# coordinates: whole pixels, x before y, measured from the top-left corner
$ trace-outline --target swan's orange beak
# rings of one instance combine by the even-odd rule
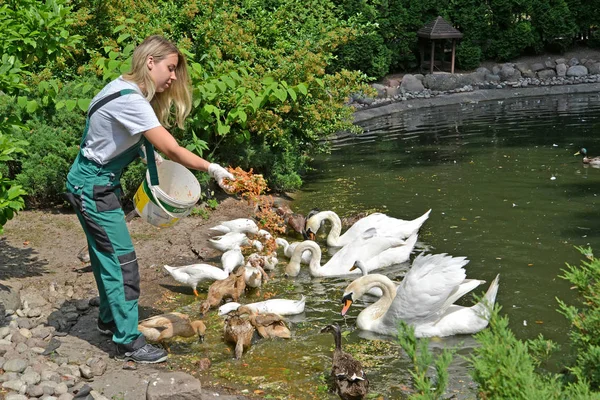
[[[352,271],[358,268],[355,262],[349,270],[350,271]]]
[[[310,231],[308,231],[307,234],[309,240],[315,241],[316,237],[315,233],[314,233]]]
[[[344,297],[342,300],[343,307],[341,311],[341,315],[344,316],[345,316],[352,303],[351,294],[349,294],[345,296]]]

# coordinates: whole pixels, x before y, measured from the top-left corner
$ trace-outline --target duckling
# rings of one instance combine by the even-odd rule
[[[244,276],[247,287],[258,288],[262,286],[263,281],[266,282],[269,280],[268,276],[265,272],[261,266],[254,267],[250,264],[245,265],[245,276]]]
[[[600,166],[600,156],[594,157],[588,157],[586,148],[582,148],[573,155],[583,155],[583,159],[582,160],[584,164],[589,164],[593,166]]]
[[[144,336],[147,340],[160,343],[168,352],[169,350],[166,340],[170,339],[177,336],[186,337],[191,337],[197,334],[199,342],[203,342],[206,327],[203,321],[199,320],[192,321],[188,315],[177,312],[172,312],[151,317],[140,321],[138,325],[138,329]]]
[[[274,313],[258,313],[255,308],[244,306],[240,306],[236,311],[243,314],[249,314],[249,320],[262,338],[273,338],[277,337],[282,338],[291,338],[291,333],[284,321],[283,317]]]
[[[224,341],[236,344],[235,345],[235,358],[239,360],[242,358],[243,352],[250,347],[255,328],[250,321],[247,314],[240,313],[236,310],[228,314],[224,324]]]
[[[334,382],[336,392],[341,399],[346,400],[351,400],[364,399],[368,392],[369,386],[369,382],[367,378],[360,362],[356,360],[349,354],[343,351],[341,347],[341,331],[338,324],[325,326],[320,333],[329,332],[333,334],[335,342],[335,349],[332,358],[332,366],[331,375]]]
[[[225,234],[232,232],[248,233],[255,234],[259,233],[259,228],[254,220],[247,218],[240,218],[232,220],[221,222],[220,224],[209,229]]]
[[[237,302],[239,298],[246,288],[245,275],[245,267],[239,267],[236,272],[231,274],[225,279],[214,282],[209,288],[207,298],[200,306],[200,312],[205,313],[212,307],[214,307],[220,304],[224,298],[230,298]]]
[[[274,210],[278,215],[282,217],[286,226],[286,233],[291,233],[290,230],[303,234],[306,219],[302,214],[296,213],[291,210],[289,206],[285,205],[280,205]]]
[[[265,270],[274,270],[278,263],[278,259],[274,253],[267,255],[261,255],[257,253],[253,253],[248,256],[246,266],[260,267]],[[280,239],[275,239],[278,240]]]
[[[185,266],[177,267],[172,267],[168,265],[164,265],[164,267],[175,280],[191,287],[195,295],[198,296],[197,287],[199,282],[207,280],[222,280],[228,278],[228,273],[221,269],[208,264],[193,264]]]

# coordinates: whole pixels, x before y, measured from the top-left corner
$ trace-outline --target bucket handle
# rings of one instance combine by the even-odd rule
[[[165,208],[157,197],[155,193],[155,189],[153,185],[149,184],[148,186],[152,195],[154,200],[155,200],[154,203],[158,205],[162,210],[165,213],[170,217],[174,219],[179,219],[180,217],[173,214],[165,209]]]

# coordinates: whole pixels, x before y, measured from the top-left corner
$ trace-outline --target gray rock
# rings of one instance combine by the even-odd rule
[[[400,88],[410,92],[419,92],[424,90],[425,89],[423,83],[419,80],[413,75],[409,74],[405,74],[400,84]]]
[[[97,297],[90,298],[88,302],[90,306],[94,307],[98,307],[100,303],[100,299],[99,296],[95,296]]]
[[[18,358],[14,359],[10,359],[4,363],[3,369],[7,372],[13,372],[20,373],[24,371],[27,367],[28,366],[28,362],[23,359]]]
[[[27,394],[31,397],[39,397],[43,395],[44,393],[43,387],[38,384],[39,385],[29,386],[27,389]]]
[[[82,299],[80,299],[75,302],[75,306],[78,311],[85,311],[90,308],[89,301]]]
[[[41,400],[57,400],[59,399],[55,396],[44,396],[39,399]]]
[[[519,70],[518,70],[511,65],[513,64],[504,64],[498,74],[502,80],[513,81],[521,78],[522,76]]]
[[[501,77],[496,74],[489,74],[485,76],[485,80],[491,82],[499,82]]]
[[[520,72],[523,77],[534,77],[535,75],[535,71],[533,71],[527,63],[515,63],[515,68]]]
[[[580,64],[579,60],[576,58],[574,57],[570,59],[568,63],[569,66],[576,66]]]
[[[375,84],[370,85],[377,91],[377,98],[384,98],[386,97],[385,86],[380,84],[375,83]]]
[[[20,292],[21,286],[18,284],[13,284],[9,285],[3,285],[3,290],[0,290],[0,307],[0,311],[3,311],[0,316],[0,318],[4,318],[4,311],[9,310],[18,310],[21,306],[21,301]]]
[[[6,326],[2,326],[4,327],[0,327],[0,339],[2,339],[6,337],[10,332],[10,328]]]
[[[83,378],[89,379],[93,378],[94,375],[91,368],[87,365],[80,365],[79,368],[80,373]]]
[[[13,331],[11,338],[11,342],[16,345],[17,344],[22,343],[26,343],[28,338],[23,335],[18,331],[14,332]]]
[[[557,63],[553,60],[549,59],[544,62],[545,67],[551,69],[555,68],[556,64]]]
[[[498,75],[501,69],[501,67],[497,65],[495,65],[492,69],[492,71],[491,71],[493,75]]]
[[[549,79],[556,76],[556,72],[554,70],[550,69],[546,69],[546,70],[539,71],[537,74],[539,79]]]
[[[423,83],[425,87],[431,90],[446,91],[452,90],[461,87],[459,80],[456,74],[429,74],[425,76]]]
[[[179,372],[172,372],[170,373],[161,373],[149,381],[146,396],[146,400],[194,400],[200,398],[202,394],[200,381],[187,373]]]
[[[59,373],[54,370],[48,369],[46,369],[41,372],[41,380],[44,381],[50,381],[56,383],[60,382],[61,381]]]
[[[27,302],[29,308],[41,307],[45,306],[48,302],[41,294],[37,289],[32,288],[28,288],[28,289],[21,291],[21,302]]]
[[[531,65],[531,69],[533,72],[537,72],[546,69],[546,67],[544,64],[540,63],[535,63]]]
[[[15,380],[4,381],[6,382],[2,383],[2,388],[10,390],[24,394],[26,392],[27,386],[22,380],[18,379],[13,379]]]
[[[567,62],[568,61],[564,58],[560,58],[555,60],[556,64],[566,64]]]
[[[39,325],[31,330],[33,337],[43,339],[47,338],[49,335],[55,331],[55,328],[53,327]]]
[[[0,357],[0,369],[2,369],[4,364],[6,361],[7,360],[3,357]]]
[[[588,69],[588,73],[594,75],[600,74],[600,62],[592,62],[594,63],[589,63],[587,67]]]
[[[68,392],[68,388],[66,384],[64,382],[60,382],[55,388],[55,395],[58,396],[59,396]]]
[[[69,393],[67,393],[60,395],[58,398],[58,400],[71,400],[75,397],[73,395]]]
[[[584,76],[588,74],[588,71],[586,67],[582,65],[576,65],[569,67],[566,73],[566,76],[580,77]]]
[[[44,393],[45,394],[49,395],[53,395],[55,389],[58,384],[57,382],[49,381],[43,381],[38,384],[42,389]]]
[[[556,66],[556,72],[558,77],[565,77],[566,75],[567,67],[565,63],[558,63]]]
[[[18,353],[24,353],[28,351],[29,349],[29,348],[26,343],[18,343],[15,349]]]
[[[21,376],[21,380],[27,384],[29,386],[35,385],[39,383],[41,380],[41,375],[34,371],[30,371],[30,372],[25,373]]]
[[[28,397],[22,394],[16,393],[8,393],[4,399],[7,400],[28,400]]]
[[[89,366],[94,376],[100,376],[104,374],[107,368],[107,364],[105,360],[103,358],[95,357],[94,357],[86,361],[87,366]]]
[[[42,313],[42,312],[41,308],[37,307],[33,308],[31,308],[27,313],[27,317],[31,318],[35,318],[40,316]]]

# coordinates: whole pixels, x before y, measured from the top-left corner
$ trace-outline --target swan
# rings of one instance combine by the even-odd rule
[[[283,252],[286,257],[291,258],[294,250],[300,242],[296,242],[290,243],[286,240],[282,238],[276,238],[275,241],[278,247],[283,247]],[[301,263],[308,265],[310,261],[311,255],[311,251],[307,250],[302,253]]]
[[[250,240],[244,233],[236,232],[231,232],[226,234],[209,239],[209,244],[214,248],[220,251],[225,252],[232,249],[239,248],[243,246],[251,245],[255,247],[258,251],[262,251],[263,245],[257,240]]]
[[[227,221],[225,221],[209,229],[219,232],[224,234],[232,232],[245,233],[256,234],[259,232],[259,228],[254,220],[247,218],[240,218]]]
[[[335,386],[335,390],[341,399],[351,399],[356,400],[365,398],[369,389],[369,382],[364,371],[361,363],[354,359],[352,355],[343,351],[341,346],[342,340],[340,327],[337,325],[328,325],[321,330],[320,333],[329,332],[333,333],[335,344],[335,349],[333,353],[331,375]]]
[[[274,313],[283,316],[300,314],[300,313],[304,312],[305,306],[306,298],[303,294],[300,300],[280,299],[271,299],[244,305],[248,308],[254,310],[258,313]],[[229,302],[219,307],[218,314],[221,316],[238,309],[241,305],[241,304],[234,302]]]
[[[356,260],[366,261],[391,247],[402,245],[406,242],[398,238],[379,236],[373,236],[369,237],[365,235],[353,242],[351,246],[346,246],[341,249],[328,260],[325,264],[321,266],[321,250],[319,246],[316,242],[309,240],[302,242],[298,244],[285,270],[286,275],[291,276],[298,276],[300,269],[300,262],[302,254],[305,250],[310,250],[312,255],[309,265],[310,274],[314,277],[346,276],[360,273],[358,269],[351,270]],[[374,232],[374,229],[368,233]]]
[[[365,308],[357,317],[356,324],[361,329],[387,335],[398,335],[398,320],[404,321],[415,328],[416,337],[448,336],[458,334],[473,334],[485,328],[489,324],[490,311],[494,304],[499,285],[499,274],[494,280],[481,301],[472,307],[465,307],[452,304],[458,299],[484,282],[480,280],[466,279],[464,267],[469,261],[464,257],[451,257],[446,254],[428,255],[421,254],[415,260],[412,266],[398,287],[386,276],[379,274],[373,274],[360,277],[348,285],[342,297],[343,307],[341,313],[344,317],[352,303],[363,296],[371,287],[380,287],[384,293],[379,300]]]
[[[329,220],[332,226],[327,238],[327,245],[330,247],[342,247],[350,243],[357,238],[364,232],[371,228],[376,228],[379,235],[399,237],[403,239],[408,237],[417,232],[425,221],[428,219],[431,209],[420,217],[410,221],[403,220],[391,217],[381,213],[375,213],[362,218],[351,226],[344,234],[340,236],[342,224],[338,215],[332,211],[324,211],[316,213],[306,220],[306,233],[309,239],[314,240],[316,234],[324,220]]]
[[[192,264],[187,266],[173,267],[165,264],[164,267],[171,276],[177,281],[191,287],[196,297],[198,295],[197,288],[197,284],[202,281],[209,281],[222,280],[228,277],[229,273],[217,267],[207,264]]]
[[[244,257],[240,248],[238,247],[228,250],[222,254],[221,259],[223,270],[227,272],[228,274],[232,272],[236,267],[244,264]]]
[[[383,293],[382,289],[380,287],[374,286],[367,291],[366,294],[376,297],[380,297],[384,294]],[[369,274],[369,272],[365,264],[359,260],[355,263],[355,264],[353,268],[358,268],[361,272],[363,276],[365,276]],[[399,284],[395,282],[394,283],[397,287]]]
[[[147,340],[161,343],[167,351],[169,347],[165,341],[177,336],[186,337],[198,336],[198,340],[202,343],[206,327],[203,321],[199,320],[192,321],[188,315],[177,312],[170,312],[145,319],[139,322],[138,329],[144,336]]]

